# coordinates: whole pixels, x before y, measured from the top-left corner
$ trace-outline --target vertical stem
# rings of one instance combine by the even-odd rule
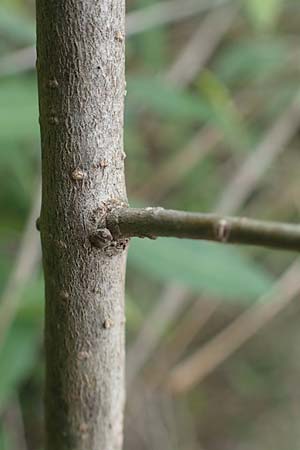
[[[124,0],[37,0],[37,61],[42,149],[42,207],[40,223],[45,278],[46,304],[45,342],[46,348],[46,450],[121,450],[124,395],[124,279],[126,252],[118,246],[113,249],[96,249],[91,244],[89,238],[101,221],[109,203],[126,202],[124,175],[123,130],[124,66],[124,29],[125,9]]]

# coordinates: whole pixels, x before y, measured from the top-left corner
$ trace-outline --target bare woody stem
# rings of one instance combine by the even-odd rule
[[[42,205],[40,222],[46,297],[45,326],[46,379],[45,384],[45,450],[121,450],[123,437],[123,411],[125,396],[125,324],[124,291],[126,253],[125,244],[105,252],[91,246],[87,230],[93,228],[100,212],[99,203],[126,202],[123,142],[123,113],[125,86],[125,0],[37,0],[37,63],[42,156]]]
[[[106,220],[106,226],[114,240],[118,240],[133,237],[147,237],[151,238],[162,237],[171,237],[197,239],[236,244],[254,245],[272,248],[296,251],[300,251],[300,226],[296,225],[276,222],[254,220],[247,218],[226,217],[214,214],[195,213],[172,210],[167,210],[157,207],[140,209],[132,208],[117,208],[108,213]]]

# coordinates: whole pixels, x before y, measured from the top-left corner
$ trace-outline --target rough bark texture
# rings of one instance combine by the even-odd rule
[[[46,450],[119,450],[122,446],[122,433],[124,394],[124,279],[126,252],[124,243],[117,245],[113,242],[101,249],[93,247],[90,239],[105,218],[107,208],[126,201],[124,178],[123,128],[124,68],[124,27],[125,9],[124,0],[37,0],[38,58],[37,62],[42,146],[42,207],[40,223],[46,291],[46,323],[45,328],[46,362]]]

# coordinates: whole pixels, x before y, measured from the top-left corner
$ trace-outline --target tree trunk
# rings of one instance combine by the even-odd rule
[[[42,208],[40,222],[45,279],[46,303],[45,343],[46,347],[46,450],[119,450],[122,446],[122,435],[124,391],[124,279],[126,254],[124,241],[119,245],[112,241],[100,248],[94,246],[92,237],[104,225],[106,212],[112,206],[126,203],[124,175],[123,128],[123,104],[125,86],[124,71],[124,29],[125,9],[124,0],[37,0],[37,40],[38,58],[37,62],[42,150]]]

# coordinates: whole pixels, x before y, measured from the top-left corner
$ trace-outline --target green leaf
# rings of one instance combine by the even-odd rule
[[[236,300],[255,300],[269,289],[272,284],[272,277],[253,262],[240,254],[237,250],[230,246],[223,246],[218,244],[188,240],[181,240],[170,238],[166,238],[155,241],[137,239],[132,241],[129,252],[129,267],[142,272],[156,280],[165,282],[175,281],[181,283],[195,293],[205,292],[222,298]]]

